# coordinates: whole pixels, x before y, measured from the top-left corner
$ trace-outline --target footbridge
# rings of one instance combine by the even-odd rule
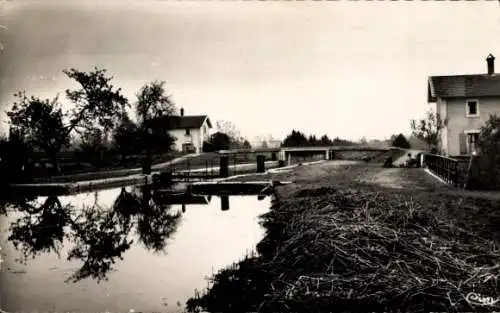
[[[329,146],[305,146],[285,147],[263,148],[232,150],[220,151],[219,154],[223,155],[246,154],[257,154],[266,155],[266,158],[282,161],[287,163],[291,163],[291,157],[312,156],[317,156],[327,160],[331,160],[335,159],[337,154],[344,152],[378,152],[383,153],[393,149],[400,149],[395,147],[380,147],[356,145],[349,146],[335,145]]]

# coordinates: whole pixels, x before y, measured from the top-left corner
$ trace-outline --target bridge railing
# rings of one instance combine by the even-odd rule
[[[456,185],[460,185],[462,177],[461,176],[461,172],[460,163],[457,159],[435,154],[426,153],[424,156],[424,163],[427,168],[433,173],[442,179],[446,182],[450,184]]]

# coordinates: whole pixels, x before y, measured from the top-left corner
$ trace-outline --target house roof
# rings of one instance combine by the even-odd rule
[[[500,96],[500,75],[496,74],[491,75],[485,74],[475,74],[471,75],[438,76],[428,77],[428,102],[435,102],[437,98],[473,97],[477,97]]]
[[[207,121],[208,127],[212,129],[212,125],[207,115],[192,115],[190,116],[166,116],[154,119],[150,121],[151,125],[156,125],[160,124],[165,127],[169,129],[195,129],[193,128],[199,129],[203,125],[205,121]]]

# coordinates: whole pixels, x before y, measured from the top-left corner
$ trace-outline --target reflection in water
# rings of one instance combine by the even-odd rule
[[[153,191],[149,200],[142,194],[141,188],[124,189],[116,189],[99,191],[97,203],[93,193],[59,197],[60,206],[46,197],[22,201],[23,209],[17,205],[9,204],[8,218],[0,218],[0,243],[4,260],[0,280],[0,285],[9,287],[1,291],[2,309],[11,312],[128,312],[133,309],[137,312],[154,312],[177,313],[183,312],[185,301],[193,296],[193,292],[207,287],[207,278],[251,253],[264,234],[264,230],[259,224],[259,216],[269,211],[270,201],[257,201],[256,196],[229,196],[231,210],[222,212],[218,196],[208,197],[211,203],[186,202],[186,213],[175,219],[181,212],[181,203],[165,199],[166,192]],[[67,216],[63,228],[63,240],[53,235],[53,244],[23,239],[20,233],[24,235],[36,229],[35,224],[39,224],[44,210],[54,215],[52,210],[40,208],[46,203],[52,203],[54,213],[58,210]],[[15,262],[24,255],[13,247],[13,238],[29,250],[28,255],[39,254],[26,265]],[[17,236],[7,229],[11,223],[17,224],[28,215],[31,221],[25,231],[19,231]],[[165,241],[168,246],[160,253],[151,253],[151,249],[165,248]],[[77,252],[71,261],[66,260],[72,250]],[[98,283],[98,276],[107,276],[105,280]],[[44,252],[58,250],[61,259],[53,252]],[[71,277],[70,283],[63,282]],[[44,251],[41,247],[51,247]],[[10,234],[11,240],[6,242]]]
[[[166,246],[166,241],[175,231],[181,216],[180,212],[172,213],[169,205],[152,202],[151,190],[148,185],[128,191],[124,187],[111,208],[101,207],[98,203],[98,196],[96,192],[94,203],[77,210],[72,204],[62,205],[58,197],[52,196],[47,198],[41,205],[33,199],[17,199],[1,204],[1,212],[6,213],[14,209],[25,214],[13,222],[10,227],[11,234],[8,238],[18,250],[22,252],[23,257],[20,261],[24,263],[42,253],[56,252],[58,256],[64,240],[74,243],[74,247],[68,252],[67,260],[79,259],[84,264],[66,280],[76,282],[88,277],[94,278],[98,281],[107,280],[107,275],[118,259],[123,260],[122,254],[129,249],[132,243],[131,234],[135,228],[141,243],[147,248],[156,252],[162,251]]]
[[[23,253],[24,257],[23,261],[30,257],[34,257],[42,252],[54,252],[58,253],[65,235],[64,228],[70,220],[69,212],[71,207],[62,205],[57,197],[48,197],[42,205],[38,207],[31,203],[27,202],[20,206],[18,210],[27,212],[27,214],[11,224],[11,234],[9,237],[15,247]]]

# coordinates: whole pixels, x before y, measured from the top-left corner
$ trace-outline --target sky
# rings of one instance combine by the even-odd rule
[[[187,115],[207,114],[212,121],[223,120],[230,121],[248,138],[271,135],[281,139],[293,129],[312,134],[351,139],[384,139],[395,133],[410,133],[409,119],[422,117],[433,106],[427,103],[427,77],[433,75],[486,73],[486,56],[490,53],[500,57],[500,6],[498,1],[467,2],[391,1],[165,1],[66,1],[0,0],[0,26],[0,55],[0,111],[10,110],[14,92],[25,89],[28,94],[51,98],[74,85],[61,71],[66,68],[89,70],[96,66],[107,69],[114,82],[132,102],[141,86],[153,80],[166,80],[166,89],[178,107],[183,107]]]

